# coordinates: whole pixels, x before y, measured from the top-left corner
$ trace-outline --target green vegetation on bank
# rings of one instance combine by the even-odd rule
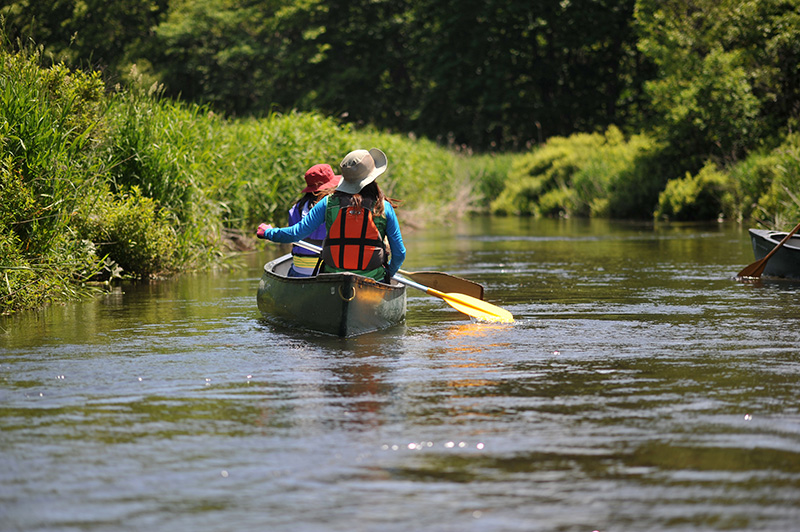
[[[48,300],[79,297],[97,282],[119,277],[140,278],[213,265],[229,250],[248,240],[259,222],[285,223],[286,211],[304,185],[303,171],[322,161],[336,166],[343,155],[354,148],[379,146],[390,154],[391,169],[381,183],[389,195],[401,200],[407,222],[427,222],[448,217],[451,209],[464,210],[450,199],[461,196],[468,207],[470,198],[459,189],[469,187],[467,175],[458,180],[457,156],[429,142],[367,129],[356,131],[315,113],[274,114],[262,119],[226,120],[200,105],[177,103],[159,95],[159,87],[133,83],[128,89],[106,92],[99,75],[59,66],[41,68],[40,50],[4,51],[0,51],[0,248],[0,313],[35,307]]]
[[[507,215],[564,216],[641,219],[654,217],[659,220],[694,221],[725,219],[738,221],[756,220],[773,227],[793,226],[800,218],[800,134],[790,133],[774,148],[751,153],[743,161],[723,166],[710,160],[697,172],[678,172],[665,161],[668,145],[658,142],[651,136],[642,134],[625,137],[613,126],[603,134],[576,134],[566,138],[553,136],[542,148],[515,157],[504,189],[491,203],[492,213]]]
[[[407,227],[476,212],[516,215],[691,220],[755,220],[778,229],[795,224],[800,212],[800,0],[612,0],[533,3],[521,0],[488,0],[484,2],[356,0],[344,4],[321,0],[124,0],[109,2],[10,0],[0,12],[0,313],[35,307],[48,300],[76,297],[96,283],[119,277],[141,278],[218,264],[230,249],[250,244],[253,227],[262,220],[282,224],[309,165],[326,162],[334,166],[351,148],[379,146],[389,154],[390,171],[381,181],[390,196],[404,201],[399,213]]]

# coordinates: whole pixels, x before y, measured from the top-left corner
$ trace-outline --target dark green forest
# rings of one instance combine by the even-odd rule
[[[123,277],[146,277],[217,263],[261,221],[282,222],[305,168],[320,161],[335,165],[353,146],[379,145],[390,153],[391,169],[384,184],[405,203],[399,214],[406,224],[432,222],[480,211],[500,215],[575,216],[680,221],[727,219],[783,227],[800,220],[800,0],[348,0],[4,0],[0,5],[0,192],[1,312],[35,306],[50,298],[71,297],[89,283]]]
[[[637,123],[647,117],[642,84],[654,74],[656,65],[638,50],[634,0],[511,1],[485,0],[346,1],[161,0],[77,1],[55,0],[22,0],[3,8],[14,37],[29,37],[44,45],[55,61],[105,69],[109,79],[124,79],[134,62],[140,72],[164,84],[167,95],[206,104],[229,115],[264,115],[273,110],[316,110],[358,124],[364,123],[478,149],[519,149],[551,136],[601,129],[609,124]]]
[[[369,123],[394,132],[409,132],[438,141],[483,150],[525,149],[552,136],[601,131],[613,124],[628,132],[654,129],[698,165],[708,156],[734,161],[780,131],[796,127],[800,103],[800,4],[795,0],[407,0],[56,0],[8,0],[2,9],[11,38],[28,38],[44,46],[50,58],[70,65],[103,69],[109,81],[126,79],[133,64],[147,77],[164,84],[167,96],[207,104],[229,116],[263,116],[272,111],[318,111],[357,124]]]

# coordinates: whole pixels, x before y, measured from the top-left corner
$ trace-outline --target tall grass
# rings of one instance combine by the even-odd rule
[[[36,306],[51,297],[65,298],[78,297],[83,293],[79,283],[95,274],[100,265],[100,258],[94,252],[92,244],[79,238],[71,231],[70,220],[75,210],[97,196],[97,175],[103,172],[104,162],[98,151],[102,118],[105,108],[102,80],[96,74],[69,71],[61,65],[44,71],[39,68],[40,49],[32,49],[14,53],[0,52],[0,147],[3,155],[0,163],[0,310]]]
[[[225,255],[231,235],[251,235],[260,221],[284,225],[288,209],[305,185],[303,174],[312,165],[325,162],[336,168],[345,154],[353,149],[379,147],[389,155],[390,167],[380,182],[389,196],[401,199],[400,218],[418,225],[456,215],[452,204],[471,205],[472,175],[455,154],[431,143],[369,129],[356,131],[316,113],[273,114],[262,119],[228,120],[204,108],[161,98],[158,86],[145,86],[134,70],[132,86],[106,92],[98,74],[72,71],[60,65],[42,69],[39,50],[11,51],[7,42],[0,50],[0,194],[0,313],[38,306],[48,300],[80,297],[89,290],[86,283],[122,277],[141,278],[214,265]]]

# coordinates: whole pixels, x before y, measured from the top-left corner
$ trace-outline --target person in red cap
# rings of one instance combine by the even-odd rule
[[[303,196],[290,208],[288,221],[289,225],[293,225],[301,220],[321,198],[331,194],[342,181],[342,176],[335,175],[330,164],[317,164],[307,170],[304,177],[307,185],[301,192]],[[293,264],[289,271],[288,276],[293,277],[311,276],[318,261],[318,255],[299,246],[293,246],[292,252],[293,258]],[[322,246],[326,233],[326,226],[322,222],[306,240],[318,246]]]

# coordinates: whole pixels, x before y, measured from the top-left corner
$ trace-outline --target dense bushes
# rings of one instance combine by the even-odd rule
[[[568,216],[620,217],[639,218],[651,216],[656,199],[666,179],[652,168],[660,147],[654,140],[644,135],[636,135],[626,140],[618,129],[612,126],[603,134],[577,134],[567,138],[554,137],[540,148],[516,158],[510,171],[507,186],[492,204],[492,211],[501,214],[525,214],[541,216],[563,215]]]
[[[106,269],[112,277],[125,273],[146,276],[173,270],[176,251],[179,247],[174,227],[178,225],[166,209],[158,209],[156,201],[151,198],[142,196],[138,187],[133,187],[130,192],[116,196],[110,193],[98,198],[92,208],[77,212],[73,224],[77,234],[81,236],[85,242],[90,242],[93,250],[98,257],[107,257]]]
[[[796,224],[800,214],[800,134],[790,134],[776,148],[753,153],[743,161],[724,167],[710,160],[697,173],[685,172],[683,176],[672,176],[660,166],[664,146],[645,135],[636,135],[626,138],[612,126],[603,134],[578,134],[565,138],[555,137],[539,148],[514,158],[505,187],[490,205],[493,213],[542,216],[584,216],[614,218],[651,218],[680,221],[730,219],[739,221],[755,218],[770,226],[779,227]]]
[[[37,65],[38,51],[15,54],[0,52],[0,149],[3,155],[0,165],[0,282],[0,311],[38,305],[50,297],[72,297],[78,294],[75,283],[90,278],[100,266],[100,258],[93,252],[92,247],[71,230],[70,221],[72,212],[83,207],[97,191],[96,177],[103,167],[103,160],[98,151],[103,130],[101,124],[105,106],[102,82],[97,75],[71,71],[60,66],[43,71]]]
[[[696,175],[687,174],[682,178],[670,180],[665,189],[660,195],[658,206],[655,213],[655,217],[685,221],[708,220],[730,216],[733,205],[732,196],[730,190],[730,178],[724,173],[720,171],[712,164],[708,164]]]
[[[307,168],[320,162],[336,166],[346,152],[356,148],[379,146],[389,155],[390,169],[380,180],[388,195],[403,200],[400,216],[417,224],[443,219],[468,205],[472,181],[466,168],[455,169],[464,160],[430,142],[380,132],[371,128],[355,131],[316,113],[273,114],[262,119],[227,120],[200,106],[179,103],[160,97],[158,85],[148,86],[134,70],[131,87],[106,93],[99,76],[62,67],[40,68],[40,49],[17,52],[0,51],[0,229],[0,313],[38,306],[48,299],[77,297],[86,292],[87,282],[119,277],[141,278],[214,264],[226,250],[226,235],[249,235],[261,220],[283,225],[288,207],[305,184],[302,177]]]

